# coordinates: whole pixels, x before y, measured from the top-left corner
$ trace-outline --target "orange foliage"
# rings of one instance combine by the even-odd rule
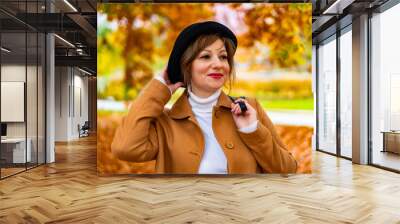
[[[111,149],[111,143],[115,133],[116,129],[120,124],[122,120],[121,116],[112,115],[108,115],[103,117],[98,115],[98,119],[97,152],[97,169],[99,174],[125,174],[134,173],[138,174],[149,173],[153,173],[155,169],[155,162],[137,163],[123,161],[118,159],[112,154]]]
[[[239,38],[240,43],[247,47],[253,47],[257,48],[256,44],[261,43],[267,45],[270,51],[269,60],[272,64],[285,68],[296,67],[303,66],[310,71],[312,44],[312,4],[256,4],[250,8],[244,8],[242,4],[235,4],[231,6],[245,13],[244,19],[249,31]]]
[[[295,158],[298,164],[298,168],[297,173],[312,173],[312,156],[311,141],[313,132],[313,128],[309,127],[301,126],[276,125],[275,127],[283,142],[287,147],[287,148],[292,154]]]

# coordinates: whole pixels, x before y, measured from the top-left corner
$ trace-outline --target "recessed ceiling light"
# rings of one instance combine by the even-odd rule
[[[7,53],[10,53],[12,51],[4,47],[1,47],[1,51],[3,51]]]
[[[56,34],[53,35],[68,45],[74,48],[75,48],[75,45],[74,45],[65,39],[60,36]]]
[[[84,73],[90,76],[93,75],[87,71],[82,69],[78,67],[78,71],[79,70]]]
[[[356,0],[336,0],[325,10],[324,10],[322,14],[326,15],[327,14],[342,14],[344,9],[353,3]]]
[[[67,1],[69,0],[64,0],[64,1],[73,11],[78,12],[78,10],[69,2]]]

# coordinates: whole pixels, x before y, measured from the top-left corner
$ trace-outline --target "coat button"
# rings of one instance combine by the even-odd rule
[[[234,148],[234,144],[232,142],[228,142],[227,141],[226,146],[228,149],[233,149]]]

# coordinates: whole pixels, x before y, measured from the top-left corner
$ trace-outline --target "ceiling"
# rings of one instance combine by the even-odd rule
[[[312,28],[313,44],[316,44],[320,42],[335,33],[339,30],[347,26],[352,23],[352,18],[369,11],[372,11],[387,2],[389,0],[312,0],[313,8],[313,13],[312,20],[313,24]]]
[[[32,40],[37,35],[30,35],[29,32],[40,33],[49,32],[57,34],[55,38],[55,60],[56,66],[77,66],[96,75],[97,58],[96,43],[96,27],[97,25],[96,0],[36,0],[32,1],[20,0],[0,0],[0,19],[2,34],[2,45],[13,50],[8,56],[9,60],[26,55],[30,58],[36,52],[36,45],[40,50],[43,46],[40,42],[38,46],[36,39]],[[25,35],[19,33],[27,31],[27,45],[25,45]],[[27,47],[25,52],[25,46]]]

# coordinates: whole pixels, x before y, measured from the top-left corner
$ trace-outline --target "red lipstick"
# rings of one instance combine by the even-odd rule
[[[212,73],[208,74],[208,76],[215,79],[219,79],[223,77],[224,75],[220,73]]]

